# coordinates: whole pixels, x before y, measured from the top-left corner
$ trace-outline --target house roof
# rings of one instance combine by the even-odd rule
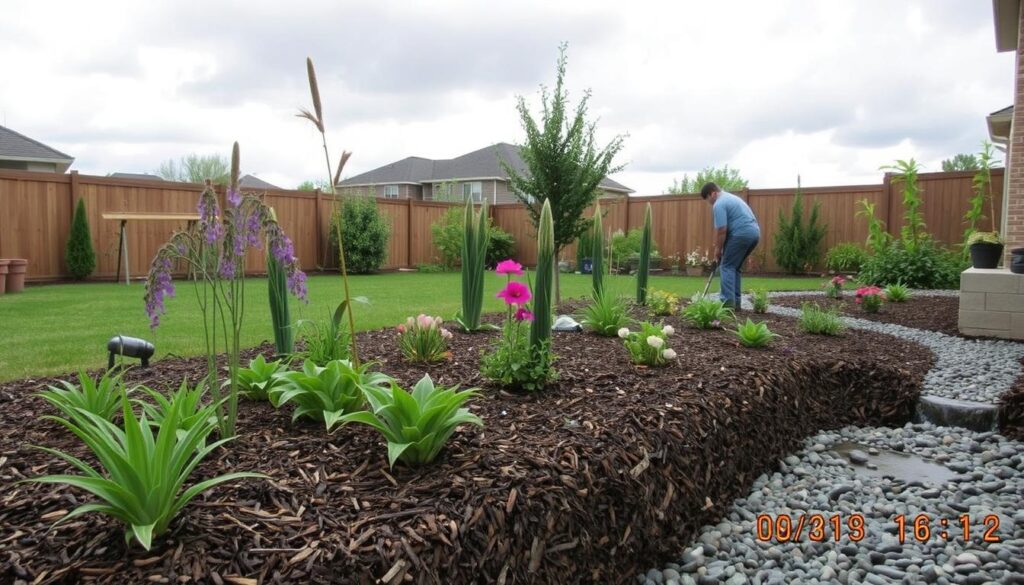
[[[506,143],[498,143],[451,159],[433,160],[420,157],[408,157],[347,179],[341,182],[340,186],[357,186],[362,185],[408,183],[418,184],[470,179],[487,179],[508,180],[507,176],[499,161],[504,160],[518,172],[526,172],[526,166],[520,155],[520,147]],[[634,191],[607,177],[599,184],[606,189],[628,193]]]
[[[250,174],[246,174],[239,179],[239,185],[244,188],[253,189],[273,189],[277,190],[281,187],[276,186]]]
[[[116,178],[138,180],[144,180],[162,181],[166,180],[157,175],[145,173],[115,172],[108,175],[111,178]]]
[[[995,30],[996,47],[998,52],[1003,52],[1016,50],[1018,42],[1018,36],[1020,0],[993,0],[993,10]]]
[[[63,171],[73,162],[74,158],[42,143],[3,126],[0,126],[0,159],[36,162],[49,162],[63,165]]]

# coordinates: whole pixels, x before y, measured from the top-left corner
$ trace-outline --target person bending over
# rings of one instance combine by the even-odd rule
[[[715,258],[719,266],[721,282],[721,298],[725,305],[737,311],[741,309],[741,268],[744,262],[758,244],[760,237],[760,227],[752,210],[742,198],[720,189],[718,185],[712,182],[704,183],[700,196],[711,204],[715,231],[715,240],[714,244]]]

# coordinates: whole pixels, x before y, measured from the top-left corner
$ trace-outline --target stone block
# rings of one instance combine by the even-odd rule
[[[1020,313],[1024,312],[1024,295],[1017,293],[1010,294],[1004,293],[986,293],[985,310],[992,311],[1002,311],[1014,313]]]
[[[1024,313],[1016,313],[1011,316],[1009,337],[1013,339],[1024,339]]]
[[[958,327],[962,330],[966,328],[996,330],[1001,330],[1008,333],[1011,327],[1010,318],[1011,313],[1007,312],[983,311],[977,311],[959,310]]]
[[[959,310],[980,311],[986,310],[986,293],[980,292],[961,292],[959,296]]]
[[[972,292],[1004,293],[1009,294],[1018,293],[1021,289],[1021,276],[1012,273],[1008,270],[1000,269],[980,269],[970,268],[961,273],[961,291]]]

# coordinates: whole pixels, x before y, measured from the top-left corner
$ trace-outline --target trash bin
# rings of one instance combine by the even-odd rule
[[[28,260],[24,259],[9,259],[8,272],[6,280],[6,293],[17,293],[23,291]]]
[[[593,269],[593,262],[591,258],[583,258],[581,266],[581,274],[591,274]]]
[[[5,259],[0,259],[0,295],[4,294],[6,286],[7,275],[9,268],[9,260]]]

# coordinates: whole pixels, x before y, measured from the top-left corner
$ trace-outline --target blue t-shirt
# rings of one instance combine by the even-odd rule
[[[755,216],[751,209],[743,199],[726,191],[721,191],[713,206],[713,212],[714,228],[719,229],[726,226],[729,235],[747,235],[760,236],[760,230]]]

